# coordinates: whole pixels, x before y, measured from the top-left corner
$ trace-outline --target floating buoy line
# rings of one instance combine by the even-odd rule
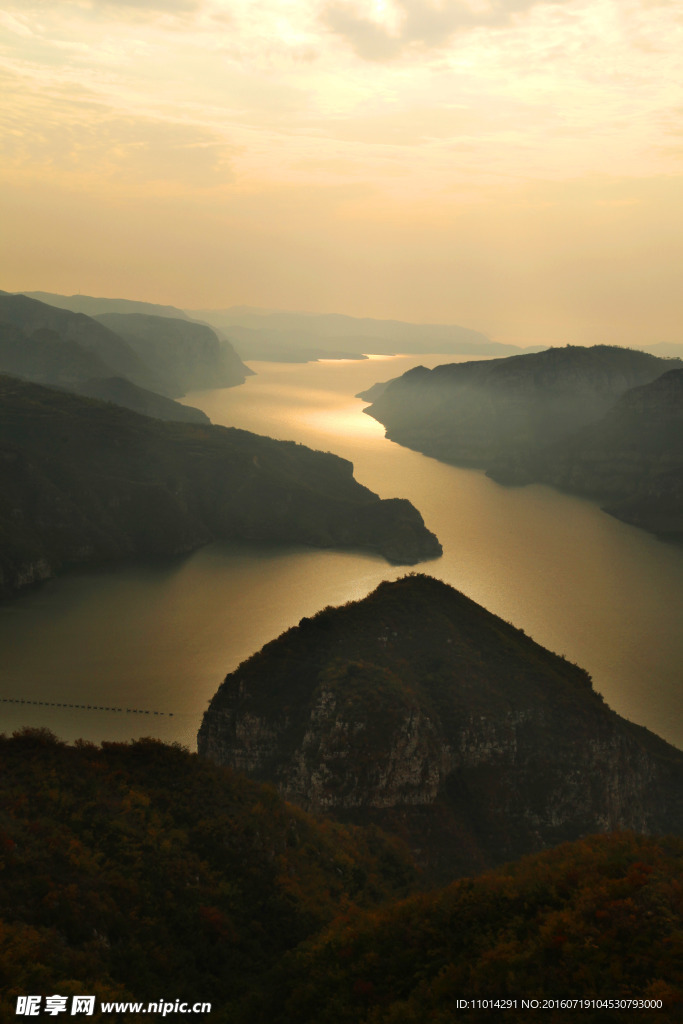
[[[67,703],[33,700],[22,698],[0,697],[0,702],[36,706],[84,710],[98,710],[102,711],[163,716],[173,717],[174,713],[155,710],[107,706],[87,704]]]

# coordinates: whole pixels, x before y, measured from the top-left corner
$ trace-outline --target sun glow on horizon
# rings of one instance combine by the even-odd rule
[[[500,340],[536,345],[549,337],[581,343],[620,339],[627,344],[680,340],[680,301],[676,270],[683,256],[679,61],[683,40],[682,5],[635,0],[508,0],[490,6],[449,0],[437,6],[411,0],[351,5],[340,0],[266,1],[256,7],[245,0],[156,0],[145,6],[98,1],[47,5],[35,0],[9,0],[1,17],[0,70],[4,94],[2,184],[6,244],[2,288],[120,295],[192,308],[243,304],[473,326]]]

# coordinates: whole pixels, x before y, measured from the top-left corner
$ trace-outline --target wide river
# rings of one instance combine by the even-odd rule
[[[683,550],[608,517],[595,504],[539,486],[509,489],[499,486],[479,472],[445,465],[385,440],[382,426],[364,414],[355,393],[421,363],[430,367],[454,359],[443,355],[295,364],[253,363],[257,374],[239,388],[191,393],[183,401],[201,408],[217,423],[236,426],[340,454],[354,462],[356,479],[384,497],[409,497],[444,546],[444,556],[419,568],[442,579],[589,671],[596,687],[614,709],[683,748]],[[380,582],[405,573],[380,558],[357,553],[221,542],[172,561],[71,573],[0,607],[0,731],[10,732],[24,725],[49,727],[65,739],[116,740],[151,735],[193,747],[202,712],[225,675],[274,636],[321,608],[364,596]]]

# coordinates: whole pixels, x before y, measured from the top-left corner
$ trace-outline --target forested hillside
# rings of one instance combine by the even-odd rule
[[[6,596],[28,584],[49,577],[69,565],[131,557],[167,555],[191,550],[214,539],[248,539],[374,550],[403,565],[440,555],[438,540],[425,527],[417,510],[405,499],[382,500],[354,480],[351,462],[289,442],[280,442],[243,431],[216,426],[160,422],[121,408],[7,377],[0,377],[0,596]]]
[[[461,999],[470,1000],[465,1019],[478,1023],[502,1018],[524,1024],[531,1018],[521,999],[661,999],[659,1010],[547,1009],[542,1019],[558,1024],[571,1020],[658,1023],[678,1020],[683,1006],[683,842],[624,834],[588,838],[433,892],[418,893],[420,883],[402,847],[374,830],[348,829],[285,804],[272,787],[257,784],[180,749],[149,740],[68,747],[46,731],[24,731],[0,744],[0,1020],[14,1020],[17,995],[92,994],[99,1000],[211,1002],[209,1020],[224,1024],[444,1024],[460,1019]],[[474,1000],[507,1000],[504,1013]],[[145,1021],[146,1015],[126,1013],[125,1020]]]
[[[374,823],[405,838],[430,879],[444,881],[589,833],[625,828],[683,835],[683,752],[612,712],[593,688],[587,672],[551,652],[445,583],[424,575],[415,574],[386,583],[362,600],[324,611],[282,634],[232,672],[215,694],[198,734],[198,748],[205,756],[277,786],[287,798],[309,810],[331,814],[343,821]]]

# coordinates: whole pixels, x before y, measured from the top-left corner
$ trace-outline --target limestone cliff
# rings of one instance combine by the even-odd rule
[[[614,714],[594,691],[587,673],[535,644],[531,639],[444,584],[422,575],[383,584],[364,601],[321,612],[271,643],[225,679],[205,715],[198,737],[200,754],[259,779],[274,782],[286,797],[307,809],[359,823],[373,822],[402,835],[433,879],[451,877],[592,832],[629,828],[644,832],[683,832],[683,753]]]

